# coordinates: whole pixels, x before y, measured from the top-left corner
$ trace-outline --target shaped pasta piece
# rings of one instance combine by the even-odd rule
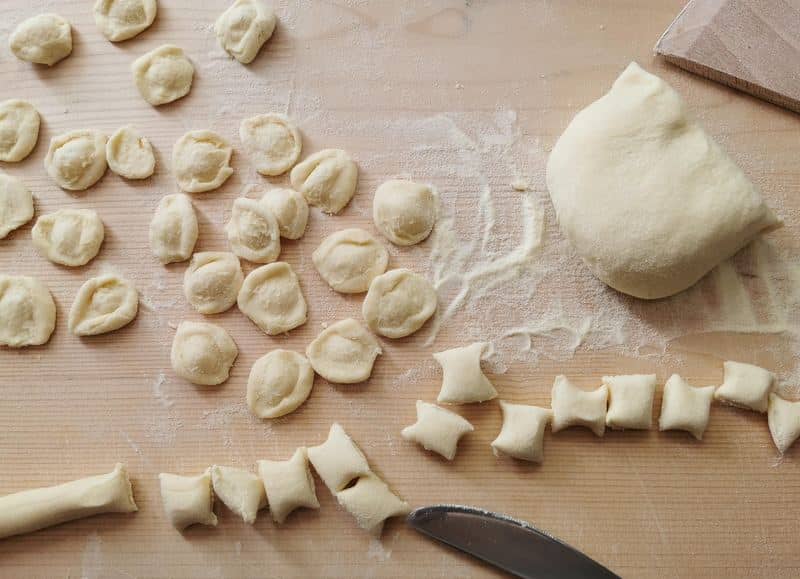
[[[354,319],[350,318],[334,323],[324,330],[307,346],[306,354],[313,368],[320,376],[333,383],[348,384],[362,382],[370,377],[376,357],[383,352],[375,338]]]
[[[94,7],[94,17],[96,25],[107,39],[113,42],[117,42],[129,39],[137,35],[149,27],[155,19],[157,11],[157,0],[96,0]]]
[[[180,193],[165,196],[160,200],[150,225],[149,236],[152,253],[164,264],[188,260],[192,255],[198,236],[198,222],[192,203],[188,195]]]
[[[710,410],[715,388],[711,386],[696,388],[691,386],[679,375],[673,374],[665,384],[662,400],[662,405],[659,423],[659,430],[682,430],[691,433],[697,440],[701,440],[709,422]]]
[[[300,446],[289,460],[283,461],[262,460],[258,461],[258,471],[267,495],[271,513],[275,522],[283,523],[288,515],[296,509],[302,507],[317,509],[321,506],[316,497],[314,481],[308,466],[307,448]]]
[[[52,137],[44,162],[45,169],[54,181],[63,189],[73,191],[82,191],[94,185],[105,173],[107,168],[106,149],[107,137],[98,131],[92,130],[76,130]]]
[[[408,504],[390,490],[387,484],[374,473],[371,473],[358,479],[355,485],[339,492],[336,495],[339,504],[355,518],[359,527],[367,531],[374,536],[380,536],[385,520],[391,517],[404,515],[411,511]]]
[[[206,192],[219,188],[233,173],[230,163],[232,149],[226,139],[214,132],[207,130],[194,130],[185,134],[175,142],[172,152],[172,167],[178,186],[184,191],[192,193]]]
[[[104,239],[104,225],[95,211],[88,209],[62,209],[53,213],[42,215],[38,218],[31,231],[33,243],[39,253],[54,263],[72,267],[84,265],[96,256]]]
[[[559,375],[555,379],[551,395],[551,404],[553,416],[551,429],[554,433],[572,426],[583,426],[589,429],[597,436],[603,436],[605,428],[608,388],[604,385],[593,391],[585,391],[575,386],[563,375]]]
[[[500,405],[503,416],[503,423],[500,433],[491,444],[494,454],[502,453],[517,459],[539,463],[543,462],[543,441],[545,428],[550,421],[553,414],[550,409],[527,405],[513,404],[501,400]]]
[[[222,48],[239,61],[244,64],[250,63],[256,56],[264,43],[272,36],[276,23],[276,18],[273,10],[268,6],[264,0],[236,0],[229,8],[219,16],[214,26],[214,30]]]
[[[293,412],[307,399],[313,386],[314,372],[306,358],[297,352],[277,348],[258,359],[253,365],[248,379],[246,399],[251,412],[261,418],[276,418]]]
[[[306,229],[309,212],[308,204],[302,194],[292,189],[281,188],[268,190],[261,196],[260,201],[273,213],[279,226],[280,236],[289,239],[298,239],[303,236]]]
[[[36,108],[27,101],[15,99],[0,102],[0,161],[7,162],[19,162],[28,156],[38,142],[40,123],[40,116]]]
[[[72,50],[72,43],[71,24],[59,15],[54,13],[43,13],[31,17],[21,22],[13,31],[9,37],[8,42],[12,53],[18,58],[25,61],[52,66],[70,54]]]
[[[297,276],[289,264],[285,262],[275,262],[255,269],[248,274],[243,283],[237,297],[237,304],[240,310],[244,314],[269,336],[287,332],[305,323],[307,318],[307,305],[301,290]]]
[[[302,142],[300,134],[296,127],[285,115],[274,113],[253,116],[243,120],[240,125],[239,134],[243,147],[257,171],[263,175],[272,176],[280,175],[291,169],[298,159],[302,148]]]
[[[0,344],[15,348],[34,345],[40,345],[48,342],[55,328],[56,318],[56,307],[50,291],[44,283],[35,278],[24,276],[11,276],[0,274]]]
[[[311,155],[293,168],[290,174],[290,180],[293,188],[303,194],[309,205],[318,206],[324,213],[337,214],[347,205],[355,193],[358,176],[358,168],[347,152],[340,149],[325,149]]]
[[[32,219],[34,212],[33,198],[29,189],[18,179],[4,173],[0,173],[0,239],[4,238],[12,231],[20,227]],[[0,146],[2,146],[2,132],[0,132]],[[1,122],[2,117],[0,115],[0,131],[3,129]]]
[[[768,397],[773,387],[774,375],[767,370],[754,365],[726,360],[724,364],[724,379],[722,385],[715,391],[714,398],[722,402],[731,405],[760,412],[766,412],[768,407]]]
[[[258,510],[267,505],[264,487],[260,477],[246,470],[232,467],[214,465],[210,469],[211,478],[213,490],[218,499],[232,511],[243,519],[245,523],[254,524]]]
[[[337,231],[326,237],[312,254],[312,261],[323,279],[336,291],[342,293],[359,293],[367,291],[373,279],[386,271],[389,256],[385,247],[367,231],[357,228],[350,228]]]
[[[768,416],[768,423],[771,435],[776,446],[780,453],[784,454],[800,436],[800,401],[789,401],[784,399],[776,394],[772,393],[769,395]]]
[[[404,439],[415,442],[427,450],[436,452],[448,460],[454,460],[458,443],[461,437],[467,433],[474,431],[472,424],[462,417],[453,412],[432,404],[417,400],[416,404],[417,422],[401,430],[401,435]]]
[[[194,72],[194,67],[181,48],[173,45],[163,45],[137,58],[132,64],[131,68],[136,86],[143,98],[151,105],[157,106],[172,102],[185,96],[191,89]]]
[[[109,168],[115,173],[128,179],[144,179],[152,175],[155,169],[155,158],[152,146],[147,138],[143,137],[133,126],[128,125],[120,128],[111,135],[106,144],[106,157]]]
[[[216,526],[218,521],[213,511],[213,498],[210,469],[207,469],[203,474],[196,476],[183,476],[166,473],[159,473],[160,489],[164,511],[171,524],[180,531],[193,524],[201,524],[211,526]]]
[[[231,248],[235,254],[244,259],[257,263],[271,263],[277,259],[281,250],[279,226],[277,220],[267,206],[253,199],[241,197],[235,200],[232,207],[231,217],[225,228]]]
[[[435,313],[438,298],[434,287],[427,279],[407,269],[394,269],[375,277],[372,281],[362,306],[362,315],[372,331],[388,338],[401,338],[416,332]]]
[[[239,260],[234,254],[227,252],[198,252],[193,255],[189,265],[184,274],[184,293],[189,303],[198,311],[203,314],[214,314],[226,311],[235,303],[244,279]]]
[[[219,385],[228,379],[231,366],[238,355],[238,349],[235,343],[228,333],[221,327],[211,323],[183,321],[178,327],[173,342],[171,352],[171,364],[176,375],[198,385]]]
[[[487,401],[496,397],[497,392],[492,384],[481,370],[480,365],[481,356],[486,344],[482,342],[477,342],[464,347],[456,348],[433,354],[434,359],[441,365],[443,372],[443,377],[441,389],[436,402],[447,404],[460,404]]]
[[[113,331],[127,325],[136,317],[138,310],[138,292],[130,281],[113,274],[106,274],[87,280],[80,288],[69,313],[68,326],[72,333],[79,336],[97,335]]]
[[[307,452],[308,458],[323,481],[333,494],[343,489],[354,479],[371,474],[371,470],[363,453],[345,431],[340,424],[334,423],[331,427],[326,441],[320,445],[308,448]]]
[[[652,408],[656,385],[656,377],[654,373],[650,375],[630,375],[604,376],[602,382],[608,389],[609,404],[606,416],[606,425],[613,429],[650,429],[652,425]]]

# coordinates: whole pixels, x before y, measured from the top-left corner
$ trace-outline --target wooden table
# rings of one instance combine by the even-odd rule
[[[7,493],[109,471],[117,460],[129,465],[140,512],[96,517],[0,542],[0,575],[7,577],[454,577],[498,575],[489,567],[431,543],[393,520],[378,543],[359,531],[318,480],[321,510],[296,512],[278,529],[265,512],[251,528],[220,507],[220,526],[176,532],[162,516],[156,473],[196,473],[213,463],[251,467],[260,458],[286,458],[296,446],[320,443],[333,420],[342,423],[393,487],[414,506],[443,502],[474,504],[531,521],[628,577],[792,577],[800,574],[800,449],[779,460],[761,415],[715,406],[705,442],[698,443],[681,433],[613,432],[600,439],[581,429],[546,436],[546,461],[538,467],[494,457],[488,447],[501,425],[497,403],[459,409],[475,426],[452,465],[400,439],[400,428],[414,421],[414,400],[434,400],[441,377],[430,353],[483,337],[493,340],[504,356],[488,360],[492,378],[504,399],[547,405],[553,375],[563,372],[588,387],[606,373],[657,372],[661,383],[676,370],[698,385],[720,383],[722,359],[741,359],[774,368],[791,387],[796,356],[789,330],[798,326],[790,293],[782,300],[783,324],[769,335],[722,332],[703,321],[718,304],[714,281],[728,271],[747,280],[760,276],[752,251],[684,296],[654,304],[639,304],[603,289],[569,253],[555,228],[542,176],[546,153],[575,112],[602,94],[632,58],[672,83],[788,222],[769,239],[769,249],[789,259],[771,275],[783,281],[797,273],[798,213],[800,118],[663,64],[650,55],[653,44],[681,8],[682,1],[551,2],[277,2],[280,26],[258,59],[247,68],[225,57],[211,28],[227,1],[162,0],[153,28],[127,43],[111,44],[94,28],[90,1],[28,2],[13,0],[0,6],[0,97],[30,99],[44,116],[39,145],[26,161],[2,168],[23,179],[35,194],[37,215],[64,207],[94,207],[107,225],[100,256],[81,269],[60,268],[36,254],[30,241],[30,223],[0,242],[0,272],[38,276],[48,284],[58,305],[58,326],[47,346],[0,351],[0,492]],[[369,383],[335,387],[318,378],[308,403],[284,419],[264,423],[250,415],[243,399],[251,363],[275,346],[303,350],[325,323],[360,314],[360,296],[335,295],[320,279],[309,260],[312,249],[331,231],[354,224],[371,230],[371,195],[378,183],[397,174],[433,182],[443,198],[443,227],[485,236],[482,251],[507,242],[523,194],[509,186],[519,176],[529,180],[532,201],[544,214],[543,248],[557,248],[562,262],[545,294],[520,297],[517,279],[502,299],[470,297],[434,338],[430,326],[414,338],[388,341]],[[183,319],[201,320],[181,295],[184,263],[161,267],[148,251],[147,227],[159,197],[177,190],[168,165],[173,142],[188,129],[210,128],[232,140],[235,174],[219,191],[193,196],[200,220],[199,250],[226,250],[223,225],[244,184],[266,183],[238,150],[238,124],[243,117],[270,111],[288,112],[304,133],[304,154],[326,147],[346,148],[360,164],[359,192],[341,216],[327,218],[314,210],[304,239],[285,243],[281,257],[296,268],[309,303],[309,322],[286,336],[268,338],[235,309],[212,318],[231,333],[241,350],[229,381],[218,388],[197,388],[173,376],[168,356],[175,325]],[[45,175],[42,163],[51,136],[87,126],[110,132],[128,122],[138,127],[158,150],[156,175],[142,182],[125,181],[109,172],[93,189],[74,195],[61,190]],[[537,299],[563,299],[565,316],[579,307],[592,310],[595,297],[621,309],[626,321],[651,328],[656,348],[632,337],[603,349],[591,340],[593,325],[575,354],[558,345],[535,355],[509,355],[506,319],[534,323]],[[141,312],[131,326],[104,336],[79,340],[66,330],[66,315],[82,281],[110,268],[133,278],[142,295]],[[168,41],[183,47],[198,69],[191,94],[173,105],[153,109],[136,92],[128,66],[135,57]],[[24,16],[54,8],[74,25],[74,54],[50,70],[18,61],[5,48],[9,32]],[[390,248],[392,264],[438,275],[430,265],[433,239],[413,249]],[[446,283],[441,286],[442,304],[450,303],[456,290]],[[494,213],[476,209],[479,196],[494,202]]]

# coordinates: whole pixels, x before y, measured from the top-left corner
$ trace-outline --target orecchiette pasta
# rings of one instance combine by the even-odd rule
[[[725,361],[724,366],[724,379],[722,384],[715,392],[715,398],[724,403],[760,412],[766,412],[768,407],[768,397],[773,385],[774,375],[769,371],[754,365],[730,361]]]
[[[434,359],[441,365],[443,372],[443,377],[441,389],[437,399],[438,403],[451,404],[458,404],[487,401],[496,397],[497,392],[492,384],[483,373],[480,367],[480,359],[486,343],[478,342],[470,345],[433,354]]]
[[[258,359],[253,365],[248,379],[246,399],[249,407],[254,414],[261,418],[276,418],[293,412],[308,398],[313,385],[314,373],[308,360],[297,352],[281,349],[272,351]]]
[[[234,201],[230,219],[226,226],[226,233],[233,252],[240,257],[256,263],[271,263],[277,259],[281,251],[279,226],[275,217],[266,205],[253,199],[241,197]]]
[[[287,262],[275,262],[255,269],[247,275],[238,293],[237,302],[239,309],[263,331],[269,335],[274,335],[287,332],[305,323],[307,318],[307,305],[296,274]]]
[[[161,496],[164,510],[167,517],[176,529],[181,530],[193,524],[201,524],[211,526],[216,526],[218,521],[213,511],[213,498],[210,469],[207,469],[203,474],[196,476],[183,476],[166,473],[159,474]]]
[[[697,440],[701,440],[709,422],[710,410],[715,387],[711,386],[697,388],[690,385],[679,375],[673,374],[665,384],[662,400],[662,405],[659,423],[659,430],[681,430],[691,433]]]
[[[41,254],[52,262],[67,266],[74,267],[84,265],[96,256],[104,239],[104,225],[95,211],[88,209],[62,209],[53,213],[40,216],[31,231],[32,239],[35,247]]]
[[[0,344],[12,347],[20,347],[43,344],[47,342],[55,329],[56,317],[55,303],[46,285],[37,279],[26,276],[11,276],[0,274]]]
[[[213,465],[210,470],[212,485],[215,496],[232,511],[243,519],[245,523],[254,524],[258,510],[267,505],[264,487],[259,476],[242,469],[232,467]]]
[[[559,375],[555,379],[551,395],[551,404],[553,416],[551,429],[554,433],[571,426],[583,426],[591,430],[596,436],[603,436],[605,428],[605,423],[608,393],[608,388],[604,385],[593,391],[585,391],[575,386],[563,375]]]
[[[400,435],[405,439],[415,442],[424,448],[439,454],[448,460],[454,460],[459,440],[465,434],[474,430],[472,424],[462,417],[455,413],[432,404],[418,400],[416,404],[417,422],[403,429]]]
[[[339,423],[334,423],[331,427],[326,441],[320,445],[308,448],[307,452],[309,460],[320,477],[333,494],[335,494],[346,487],[354,479],[365,476],[371,473],[366,457]]]
[[[552,410],[535,406],[512,404],[501,400],[500,405],[503,416],[502,430],[491,444],[494,454],[502,453],[515,458],[539,463],[543,462],[543,441],[545,429],[552,417]]]
[[[230,369],[238,354],[238,349],[235,343],[228,333],[221,327],[211,323],[183,321],[178,327],[173,342],[171,352],[171,363],[175,374],[197,385],[217,385],[227,380],[229,376]]]
[[[150,224],[149,236],[152,253],[164,264],[188,260],[192,255],[198,236],[198,222],[192,203],[188,195],[181,193],[165,195],[160,201]]]
[[[315,491],[314,481],[308,466],[307,449],[300,446],[289,460],[283,461],[262,460],[258,461],[258,471],[267,495],[271,513],[275,522],[283,523],[288,515],[297,508],[303,507],[316,509],[320,507]]]
[[[226,252],[200,252],[194,254],[189,265],[184,274],[184,293],[190,304],[199,312],[205,314],[221,313],[227,310],[235,303],[244,278],[238,258],[234,254]]]
[[[68,325],[70,331],[74,334],[80,336],[96,335],[113,331],[127,325],[136,317],[138,310],[138,292],[130,281],[113,274],[105,274],[86,281],[79,290],[69,314]]]
[[[382,353],[382,349],[374,337],[354,319],[349,318],[335,323],[325,329],[307,347],[306,354],[313,368],[321,376],[332,383],[350,384],[364,381],[370,376],[376,357]]]
[[[602,382],[608,389],[609,402],[606,417],[606,425],[613,429],[650,429],[652,424],[652,409],[656,383],[656,375],[629,375],[607,376],[603,377]]]
[[[334,214],[339,213],[349,202],[355,193],[358,175],[358,169],[355,163],[345,151],[338,149],[326,149],[311,155],[294,167],[291,172],[290,179],[293,188],[303,194],[309,205],[317,206],[324,212]]]

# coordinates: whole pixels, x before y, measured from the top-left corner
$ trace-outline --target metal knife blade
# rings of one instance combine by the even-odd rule
[[[410,526],[422,533],[498,567],[516,576],[528,579],[566,579],[571,578],[610,579],[619,577],[600,564],[570,546],[522,521],[476,508],[454,505],[435,505],[416,509],[408,515],[407,521]]]

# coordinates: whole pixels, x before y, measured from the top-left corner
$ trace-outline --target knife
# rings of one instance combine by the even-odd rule
[[[579,551],[523,521],[471,507],[454,505],[434,505],[413,510],[407,517],[408,524],[417,531],[489,563],[516,576],[528,579],[569,579],[573,578],[602,579],[620,579],[617,575]]]

